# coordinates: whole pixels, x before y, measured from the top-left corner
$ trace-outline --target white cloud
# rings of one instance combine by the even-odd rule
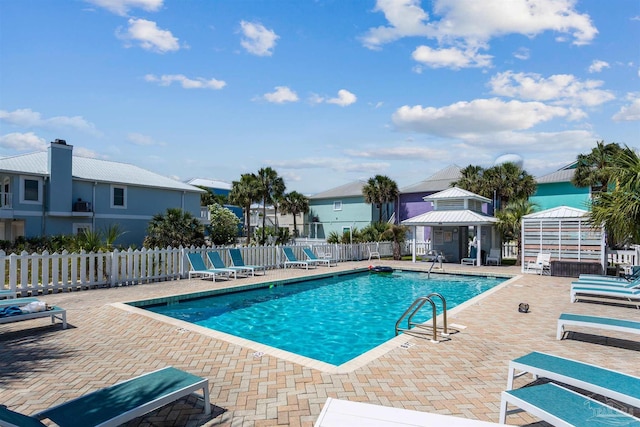
[[[286,169],[312,169],[316,168],[329,169],[338,172],[379,172],[387,170],[391,164],[384,162],[374,162],[358,163],[346,158],[304,158],[292,160],[270,160],[269,164],[275,167]]]
[[[204,78],[198,77],[194,79],[189,78],[181,74],[156,76],[151,74],[149,74],[144,77],[147,82],[152,82],[157,83],[162,86],[168,86],[175,82],[179,82],[184,89],[221,89],[226,86],[226,82],[224,81],[213,78],[208,80]]]
[[[338,90],[338,96],[334,98],[326,99],[326,103],[339,105],[343,107],[356,103],[357,99],[356,95],[344,89]]]
[[[528,60],[530,57],[530,51],[528,48],[520,47],[513,53],[514,57],[520,60]]]
[[[595,37],[598,31],[593,25],[588,14],[579,14],[575,9],[576,0],[486,0],[481,2],[464,0],[437,0],[434,5],[434,13],[442,18],[436,24],[438,38],[464,39],[468,42],[476,41],[487,41],[494,37],[510,34],[520,34],[530,37],[549,31],[573,35],[575,45],[587,44]]]
[[[497,95],[536,101],[552,101],[557,104],[563,105],[586,106],[596,106],[614,99],[614,94],[610,91],[599,89],[604,82],[597,80],[586,80],[582,81],[570,74],[559,74],[544,78],[538,74],[532,73],[514,73],[510,70],[496,75],[491,78],[489,85],[493,94]]]
[[[260,56],[271,56],[277,40],[279,37],[275,32],[266,28],[262,24],[240,21],[241,31],[244,37],[241,41],[241,45],[250,53]]]
[[[383,44],[394,41],[403,37],[414,36],[426,36],[430,33],[426,22],[429,18],[428,14],[420,7],[420,0],[377,0],[374,12],[383,12],[390,25],[370,29],[361,39],[365,47],[372,49],[377,49]]]
[[[129,27],[124,33],[119,30],[116,31],[116,36],[126,42],[137,42],[143,49],[159,53],[164,53],[172,51],[176,51],[180,49],[179,39],[173,36],[169,30],[160,29],[155,22],[143,19],[132,19],[127,20]]]
[[[277,103],[293,102],[297,102],[299,99],[297,95],[294,91],[289,88],[285,86],[276,86],[274,92],[268,93],[263,95],[263,99],[267,100],[268,102]]]
[[[152,137],[143,134],[134,132],[127,134],[127,140],[135,145],[142,146],[165,146],[166,144],[162,142],[157,142]]]
[[[406,130],[451,137],[467,137],[474,134],[489,134],[497,132],[528,129],[540,123],[560,117],[567,117],[571,115],[571,111],[566,108],[551,106],[538,102],[522,102],[514,100],[507,102],[494,98],[492,99],[478,99],[468,102],[460,102],[439,108],[416,106],[404,106],[398,109],[392,116],[393,123],[401,130]]]
[[[45,139],[37,136],[32,131],[27,133],[11,133],[0,136],[0,147],[20,151],[47,151],[48,145]]]
[[[80,116],[56,116],[49,118],[42,118],[41,114],[30,109],[19,109],[11,112],[0,109],[0,120],[13,125],[24,127],[28,127],[52,129],[74,129],[93,134],[100,134],[95,128],[94,124],[88,122]]]
[[[378,148],[363,150],[345,150],[345,153],[354,157],[402,160],[410,160],[421,159],[425,160],[448,159],[450,155],[450,150],[446,149],[440,149],[418,146],[401,146],[397,145],[389,148]]]
[[[126,16],[129,10],[135,8],[139,8],[149,12],[156,12],[163,6],[163,0],[84,0],[90,3],[108,10],[111,12],[121,16]]]
[[[454,69],[474,67],[487,67],[491,65],[492,56],[488,55],[479,54],[476,49],[469,49],[462,50],[455,47],[450,48],[434,49],[423,45],[416,48],[412,54],[413,59],[432,68],[440,68],[444,67]]]
[[[611,117],[615,121],[640,121],[640,94],[630,94],[627,98],[630,102],[628,105],[622,106],[618,112]]]
[[[591,73],[597,73],[601,72],[604,68],[608,68],[611,66],[608,62],[600,60],[594,60],[590,66],[589,65],[588,72]]]
[[[421,7],[419,0],[378,0],[374,11],[384,13],[388,25],[369,29],[361,39],[364,46],[371,49],[377,49],[382,45],[402,38],[419,36],[435,39],[445,48],[449,45],[462,45],[472,49],[484,45],[493,38],[511,34],[520,34],[530,37],[549,31],[572,36],[574,45],[588,44],[596,35],[598,31],[593,25],[589,16],[575,11],[576,0],[490,0],[480,1],[458,0],[433,0],[433,17],[440,18],[429,21],[430,17]]]

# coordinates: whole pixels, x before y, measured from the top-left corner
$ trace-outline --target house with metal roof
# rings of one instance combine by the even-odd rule
[[[400,223],[405,220],[433,210],[433,205],[429,202],[425,202],[424,197],[431,195],[450,188],[452,183],[461,178],[461,168],[456,165],[451,165],[432,175],[426,179],[417,183],[401,188],[399,194],[398,203],[396,207],[396,217]],[[430,237],[430,227],[417,226],[415,230],[418,241],[427,241]]]
[[[356,181],[313,195],[309,197],[309,227],[308,234],[310,238],[325,239],[333,232],[338,233],[341,237],[344,232],[356,229],[360,230],[373,223],[378,221],[381,215],[383,221],[388,221],[394,211],[394,203],[388,203],[381,206],[366,203],[363,193],[363,188],[367,183],[363,181]]]
[[[579,209],[588,209],[588,205],[591,198],[591,189],[587,187],[577,187],[571,182],[574,175],[577,161],[552,173],[536,178],[537,187],[536,191],[529,199],[529,201],[536,204],[538,210],[545,210],[561,206],[567,206]]]
[[[100,231],[115,223],[124,233],[115,244],[141,246],[149,220],[156,214],[163,213],[169,208],[179,208],[190,213],[196,217],[200,217],[200,194],[203,190],[130,164],[73,156],[73,147],[62,140],[56,140],[50,144],[47,152],[39,152],[0,159],[0,240],[14,240],[18,237],[32,237],[65,234],[76,234],[85,230]]]
[[[485,213],[486,206],[491,200],[461,188],[453,187],[440,192],[424,197],[423,201],[434,204],[432,210],[402,221],[401,224],[412,228],[421,227],[429,227],[432,238],[432,249],[444,253],[448,262],[459,262],[468,256],[470,243],[476,247],[476,258],[472,265],[481,265],[484,261],[483,254],[488,254],[491,248],[500,248],[500,238],[495,226],[497,219]],[[416,243],[414,239],[412,249],[413,261],[416,262]]]

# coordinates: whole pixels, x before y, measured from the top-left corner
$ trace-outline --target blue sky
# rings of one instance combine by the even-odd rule
[[[244,0],[1,0],[0,5],[0,157],[44,150],[57,137],[74,146],[74,154],[133,164],[183,181],[195,177],[230,181],[269,165],[285,178],[288,190],[311,194],[381,173],[390,177],[401,187],[418,182],[450,164],[491,166],[503,154],[521,156],[525,170],[537,177],[562,167],[603,140],[640,148],[640,3],[636,0],[430,0]]]

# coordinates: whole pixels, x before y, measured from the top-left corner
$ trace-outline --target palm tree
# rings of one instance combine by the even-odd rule
[[[298,237],[298,232],[296,219],[297,215],[302,213],[306,214],[309,210],[309,199],[301,193],[293,191],[284,195],[281,205],[281,209],[284,214],[292,214],[293,216],[294,237]]]
[[[514,163],[506,162],[488,169],[484,171],[482,182],[482,193],[477,193],[491,199],[495,198],[498,211],[502,206],[506,206],[510,200],[525,199],[533,195],[536,189],[536,185],[535,178],[520,167]]]
[[[393,180],[386,176],[381,175],[377,175],[374,177],[369,179],[366,185],[363,186],[362,192],[366,203],[379,206],[379,217],[378,222],[383,222],[382,217],[382,206],[386,203],[394,202],[398,195],[398,186]],[[388,205],[387,207],[387,217],[388,215]]]
[[[524,198],[520,198],[510,202],[502,209],[495,214],[498,219],[497,227],[504,241],[516,241],[518,253],[516,259],[516,265],[520,265],[521,241],[521,228],[522,218],[527,215],[536,211],[537,205]]]
[[[273,204],[275,198],[284,193],[286,187],[282,178],[278,176],[277,172],[270,167],[266,167],[259,170],[256,176],[258,184],[258,191],[262,201],[263,216],[262,220],[261,239],[264,243],[265,239],[266,215],[266,208],[267,204]]]
[[[478,166],[469,165],[460,171],[461,175],[460,179],[452,183],[451,186],[454,186],[479,194],[481,193],[481,182],[484,170],[482,167]]]
[[[402,256],[401,251],[401,245],[405,242],[407,234],[407,227],[394,224],[390,224],[387,229],[381,236],[384,240],[392,241],[393,245],[393,254],[394,260],[400,260]]]
[[[386,176],[380,177],[380,181],[381,201],[385,204],[386,208],[386,218],[388,221],[390,217],[389,212],[389,204],[395,202],[398,196],[399,192],[397,183],[393,180]]]
[[[637,152],[626,146],[613,157],[609,167],[609,178],[617,184],[612,191],[599,193],[593,200],[591,204],[591,219],[594,224],[604,224],[608,234],[609,244],[613,246],[621,246],[627,243],[640,243],[640,158]]]
[[[246,240],[247,246],[250,242],[250,234],[249,230],[250,224],[250,216],[251,204],[259,199],[258,186],[257,177],[253,174],[247,173],[241,175],[241,179],[238,181],[233,181],[229,197],[230,202],[242,207],[245,215],[245,230],[247,234]]]
[[[147,235],[144,240],[143,245],[148,248],[160,247],[163,248],[170,246],[175,248],[181,246],[185,247],[193,245],[198,246],[204,245],[204,228],[201,222],[190,213],[179,208],[168,208],[165,214],[155,214],[148,225],[147,231]]]
[[[589,154],[580,154],[577,158],[577,165],[571,182],[578,187],[587,187],[592,188],[594,192],[603,192],[607,190],[612,177],[611,176],[612,172],[611,167],[613,161],[622,149],[617,143],[613,143],[605,144],[604,141],[598,141],[596,145]]]

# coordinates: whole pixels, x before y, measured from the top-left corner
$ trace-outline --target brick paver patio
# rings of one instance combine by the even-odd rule
[[[199,291],[209,289],[328,272],[326,266],[312,270],[289,269],[268,271],[267,275],[227,282],[195,279],[47,295],[40,299],[67,309],[68,330],[52,324],[46,318],[0,326],[0,403],[20,412],[30,414],[89,392],[155,369],[170,365],[209,379],[212,403],[216,412],[210,417],[203,417],[202,404],[194,395],[127,424],[133,426],[312,426],[328,396],[350,400],[497,422],[501,392],[506,386],[508,361],[534,350],[577,359],[640,376],[640,340],[627,334],[575,328],[568,340],[555,340],[557,316],[562,312],[600,315],[640,320],[640,310],[612,305],[569,302],[570,278],[525,275],[450,314],[448,322],[465,326],[448,341],[434,344],[424,339],[406,336],[401,340],[415,344],[406,348],[395,346],[387,353],[350,372],[328,372],[284,359],[266,351],[261,356],[256,354],[256,349],[227,342],[206,334],[118,307],[116,303]],[[475,267],[446,264],[444,270],[518,275],[518,267]],[[383,261],[378,263],[406,269],[427,269],[429,264]],[[508,424],[521,425],[536,423],[526,413],[508,417]],[[370,262],[354,262],[332,267],[332,271],[366,267]],[[522,314],[516,309],[521,301],[530,304],[530,313]],[[519,379],[516,385],[521,387],[531,377]]]

